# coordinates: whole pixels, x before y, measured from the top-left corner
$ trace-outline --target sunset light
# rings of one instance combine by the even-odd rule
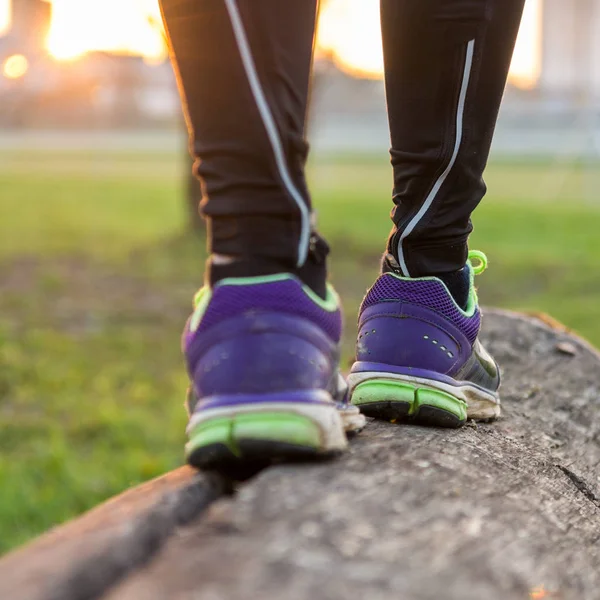
[[[0,0],[0,35],[4,34],[8,28],[10,19],[10,8],[8,2],[5,0]]]
[[[358,75],[368,77],[381,77],[383,70],[383,61],[379,17],[379,0],[329,0],[322,11],[320,24],[318,32],[318,50],[331,55],[339,66]]]
[[[342,68],[361,76],[379,78],[383,73],[383,59],[381,45],[379,14],[379,0],[329,0],[322,13],[319,35],[319,49],[331,55]],[[540,35],[541,0],[528,0],[511,69],[511,80],[522,87],[532,87],[539,73],[540,57],[539,41]]]
[[[162,33],[150,22],[150,18],[160,21],[160,14],[156,0],[103,0],[99,1],[87,0],[53,0],[53,16],[48,41],[48,47],[51,54],[57,59],[70,59],[75,58],[91,50],[98,50],[138,54],[154,59],[165,55]]]
[[[520,31],[516,46],[511,68],[511,81],[521,87],[529,88],[533,86],[540,74],[541,64],[541,20],[542,0],[528,0],[526,4]]]
[[[156,24],[160,22],[160,13],[157,0],[52,0],[53,14],[47,46],[52,56],[60,60],[77,58],[89,50],[96,50],[140,54],[155,61],[166,57],[162,33]],[[356,75],[376,78],[381,77],[383,65],[379,27],[379,0],[330,0],[323,7],[319,30],[318,51],[329,55],[342,68]],[[539,71],[540,59],[539,52],[541,0],[528,0],[511,72],[512,81],[524,87],[529,87],[534,84]],[[0,32],[8,17],[8,0],[0,0]]]
[[[29,65],[26,56],[20,55],[12,55],[5,60],[2,70],[4,76],[9,79],[18,79],[24,76],[27,72]]]

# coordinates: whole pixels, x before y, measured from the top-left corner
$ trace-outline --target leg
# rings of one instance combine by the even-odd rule
[[[525,0],[382,0],[382,30],[384,38],[387,96],[392,147],[391,154],[394,173],[394,227],[387,250],[397,259],[403,275],[415,277],[453,272],[464,267],[467,259],[467,239],[472,229],[470,217],[486,190],[482,177],[487,161]]]
[[[296,272],[321,294],[326,293],[324,260],[327,250],[324,242],[311,243],[311,203],[303,171],[308,150],[304,134],[317,0],[282,3],[275,0],[162,0],[161,5],[191,137],[191,150],[196,159],[195,169],[203,188],[202,213],[208,220],[210,253],[235,260],[210,262],[210,281],[238,275],[264,275],[285,271]],[[310,245],[319,247],[317,252],[309,252]]]
[[[208,218],[210,254],[208,284],[197,295],[195,310],[185,330],[184,345],[190,379],[187,461],[201,468],[235,468],[282,459],[334,453],[345,448],[344,417],[359,423],[358,410],[335,402],[340,389],[337,372],[341,319],[337,297],[325,281],[326,244],[311,229],[311,204],[303,172],[308,147],[303,136],[317,0],[162,0],[161,4],[188,119],[196,168],[203,190],[202,213]]]
[[[391,155],[394,174],[394,227],[389,238],[382,275],[369,292],[361,308],[357,359],[350,377],[353,401],[367,414],[387,418],[413,420],[425,424],[459,426],[470,418],[493,418],[499,414],[499,373],[496,364],[477,341],[481,317],[472,278],[485,267],[485,257],[479,253],[480,266],[473,267],[468,259],[467,239],[472,229],[470,215],[485,193],[483,176],[525,0],[381,0],[381,10],[386,72],[386,89],[392,145]]]

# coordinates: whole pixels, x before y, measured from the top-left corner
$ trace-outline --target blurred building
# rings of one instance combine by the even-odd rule
[[[0,37],[0,57],[5,59],[13,54],[20,54],[33,61],[38,57],[45,54],[44,43],[49,31],[51,19],[51,5],[43,0],[11,0],[11,26],[6,35]]]
[[[181,112],[174,76],[168,63],[150,64],[141,57],[100,52],[90,52],[74,60],[58,61],[48,55],[45,44],[51,18],[51,5],[42,0],[12,0],[13,27],[0,41],[0,126],[27,128],[131,129],[181,125]],[[574,153],[600,153],[600,0],[543,0],[540,47],[541,59],[539,80],[528,90],[508,85],[495,145],[504,152],[543,154],[566,146]],[[385,92],[382,80],[359,79],[341,70],[329,57],[315,63],[315,87],[312,100],[310,137],[315,148],[333,151],[353,149],[361,151],[385,151],[389,143],[385,105]]]
[[[539,87],[546,94],[585,96],[600,100],[600,0],[544,0],[542,30],[542,66]]]
[[[47,59],[44,42],[48,34],[51,18],[51,5],[41,0],[11,0],[11,26],[8,32],[0,38],[0,100],[2,107],[0,114],[0,123],[7,124],[20,121],[22,114],[28,110],[31,101],[44,86],[45,75],[45,66]]]
[[[173,73],[168,62],[153,64],[146,62],[143,57],[102,52],[90,52],[75,60],[57,61],[48,54],[46,43],[51,21],[51,5],[43,0],[11,0],[11,26],[6,35],[0,37],[0,126],[16,128],[129,128],[180,122],[180,106]]]
[[[11,5],[11,30],[9,35],[21,49],[29,54],[38,55],[45,53],[44,45],[50,28],[52,10],[50,4],[44,0],[12,0]]]

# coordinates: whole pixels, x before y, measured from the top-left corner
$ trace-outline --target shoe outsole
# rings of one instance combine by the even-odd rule
[[[411,404],[392,401],[384,401],[367,405],[360,407],[365,416],[394,423],[403,424],[411,424],[430,427],[453,428],[459,428],[463,426],[466,421],[447,411],[434,407],[421,407],[416,414],[409,414]]]
[[[196,448],[187,457],[188,464],[203,471],[216,471],[234,479],[245,479],[273,464],[292,463],[317,462],[333,459],[341,454],[341,450],[320,451],[316,449],[277,441],[250,439],[240,439],[237,444],[237,453],[235,453],[225,444],[216,443]]]
[[[448,428],[458,428],[464,425],[467,419],[467,403],[443,391],[419,386],[397,380],[373,379],[360,384],[352,391],[352,404],[358,406],[362,413],[370,417],[395,423],[409,423],[418,425]]]
[[[307,415],[292,411],[276,411],[254,410],[250,407],[232,409],[228,414],[221,411],[216,415],[202,418],[189,427],[189,441],[186,447],[186,459],[190,465],[203,470],[217,470],[227,474],[258,470],[274,463],[311,461],[332,458],[348,447],[342,420],[335,407],[296,406],[296,411],[303,409]]]

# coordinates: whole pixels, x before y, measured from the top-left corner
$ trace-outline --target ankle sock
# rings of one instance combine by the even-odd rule
[[[455,301],[463,310],[466,310],[468,302],[470,290],[470,275],[468,267],[466,266],[459,270],[447,273],[437,274],[435,276],[444,282]]]
[[[324,239],[316,234],[312,234],[310,244],[310,248],[306,262],[302,267],[298,267],[287,261],[270,257],[258,256],[243,256],[217,255],[208,259],[207,264],[207,281],[212,286],[223,279],[230,278],[253,277],[283,273],[290,273],[297,277],[320,297],[325,299],[327,295],[327,270],[326,259],[330,249]]]

